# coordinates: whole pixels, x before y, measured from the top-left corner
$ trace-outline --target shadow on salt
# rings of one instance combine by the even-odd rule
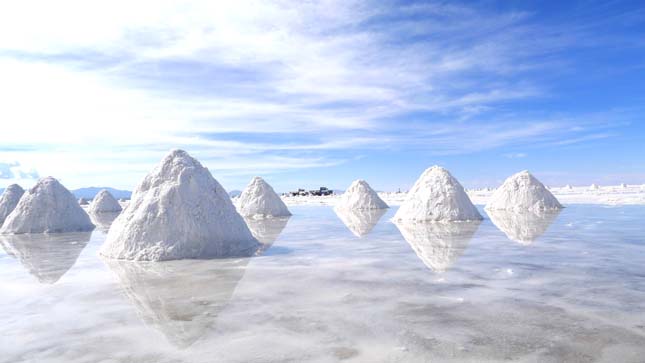
[[[455,263],[464,252],[468,246],[473,236],[479,227],[482,221],[464,221],[462,222],[399,222],[395,224],[402,235],[425,265],[436,272],[445,272]]]
[[[0,235],[0,243],[7,254],[18,260],[30,274],[34,276],[40,283],[47,284],[53,284],[60,280],[61,277],[74,266],[79,256],[90,240],[91,236],[91,232],[76,232],[72,233]]]
[[[506,235],[508,239],[523,245],[530,245],[547,231],[550,226],[557,218],[561,210],[547,211],[527,211],[517,212],[501,210],[487,210],[486,212],[489,216],[493,224]]]

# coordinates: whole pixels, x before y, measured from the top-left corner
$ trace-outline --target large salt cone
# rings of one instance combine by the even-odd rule
[[[10,213],[14,210],[23,194],[24,194],[24,189],[16,184],[12,184],[7,187],[4,191],[0,197],[0,226],[2,226],[5,220]]]
[[[338,202],[335,206],[336,209],[355,210],[364,210],[385,209],[389,207],[369,185],[365,180],[355,180],[350,186],[341,196]]]
[[[416,182],[409,192],[407,197],[393,218],[394,221],[439,222],[479,220],[483,218],[472,203],[461,184],[444,168],[437,166],[433,166],[425,171]]]
[[[529,211],[556,210],[562,209],[562,206],[555,197],[543,184],[527,171],[522,171],[511,176],[494,192],[486,206],[487,210]]]
[[[233,259],[184,261],[170,261],[162,263],[122,261],[105,259],[105,262],[118,278],[124,293],[136,309],[139,316],[147,325],[161,332],[170,343],[179,348],[185,348],[193,344],[214,328],[218,316],[227,306],[232,297],[237,285],[244,275],[249,258]]]
[[[134,191],[129,205],[116,219],[111,226],[100,254],[106,257],[118,259],[158,261],[191,258],[218,258],[253,255],[260,245],[252,235],[243,219],[237,212],[226,192],[205,167],[183,150],[173,150],[140,184]]]
[[[0,235],[0,242],[7,254],[17,259],[28,271],[32,275],[41,283],[46,284],[52,284],[56,282],[69,270],[73,267],[82,251],[90,240],[91,236],[91,232],[77,232],[73,233],[39,234]]]
[[[365,209],[359,210],[355,209],[333,208],[338,217],[353,234],[358,237],[363,237],[370,233],[381,218],[387,211],[387,209]]]
[[[47,233],[80,232],[93,230],[94,226],[86,212],[80,207],[72,193],[55,179],[50,176],[39,180],[35,186],[23,194],[14,210],[9,214],[0,230],[0,234]]]
[[[436,272],[445,272],[450,268],[465,251],[470,241],[480,225],[481,221],[468,221],[464,222],[440,223],[428,223],[400,222],[396,224],[403,237],[410,245],[417,255],[427,267]]]
[[[122,208],[118,201],[117,201],[107,189],[103,189],[95,196],[89,208],[89,212],[92,214],[107,213],[117,213],[122,211]]]
[[[91,213],[90,216],[92,221],[96,226],[97,229],[105,233],[108,232],[112,224],[116,219],[119,216],[120,212],[104,212],[100,213]]]
[[[291,215],[286,205],[269,184],[265,180],[260,177],[254,177],[249,184],[241,194],[237,203],[239,207],[239,211],[242,216],[255,218],[286,217]]]
[[[555,220],[561,211],[559,210],[552,210],[520,211],[522,212],[499,210],[486,210],[486,211],[494,225],[502,231],[511,240],[527,246],[544,234],[549,227]]]

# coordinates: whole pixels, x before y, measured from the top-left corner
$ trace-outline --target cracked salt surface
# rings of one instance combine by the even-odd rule
[[[102,260],[96,252],[105,239],[104,227],[89,234],[61,234],[35,237],[50,241],[30,240],[26,236],[0,235],[0,324],[2,331],[0,362],[211,362],[215,356],[220,362],[425,362],[429,361],[640,362],[645,354],[645,241],[645,207],[571,206],[547,218],[522,217],[511,219],[505,214],[458,228],[417,226],[403,235],[390,220],[397,208],[391,208],[372,225],[374,218],[353,218],[350,227],[367,232],[358,238],[328,206],[292,206],[292,218],[249,226],[255,237],[264,240],[269,246],[261,256],[251,258],[173,261],[160,263]],[[511,239],[531,240],[530,246]]]

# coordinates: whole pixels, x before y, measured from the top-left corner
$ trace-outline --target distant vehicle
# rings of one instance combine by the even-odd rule
[[[310,190],[309,193],[310,195],[317,196],[323,196],[332,195],[333,193],[333,191],[328,189],[327,187],[321,187],[317,190]]]
[[[304,190],[306,189],[299,189],[296,191],[292,191],[288,193],[291,196],[304,196],[309,194]]]

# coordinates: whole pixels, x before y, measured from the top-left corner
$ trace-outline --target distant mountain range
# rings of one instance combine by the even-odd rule
[[[83,188],[72,190],[71,191],[75,196],[77,198],[93,199],[96,195],[100,191],[104,189],[108,190],[115,198],[119,199],[123,198],[126,199],[130,199],[132,193],[131,191],[114,189],[115,188],[103,187],[86,187],[88,188]]]
[[[241,195],[242,191],[238,190],[232,190],[228,192],[228,193],[231,198],[237,197]]]

